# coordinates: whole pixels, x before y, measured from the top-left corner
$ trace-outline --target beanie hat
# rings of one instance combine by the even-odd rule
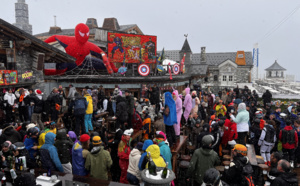
[[[214,140],[213,136],[211,135],[206,135],[202,138],[202,142],[203,146],[209,147],[207,146],[211,145]]]
[[[36,89],[35,92],[36,94],[41,95],[42,93],[42,91],[38,89]]]
[[[128,129],[124,131],[123,135],[126,135],[131,136],[133,132],[133,131],[132,127],[131,129]]]
[[[157,136],[156,134],[156,139],[163,140],[164,142],[164,136],[160,134],[158,134]]]
[[[93,145],[100,145],[102,142],[101,137],[99,136],[94,136],[92,140]]]
[[[232,150],[233,150],[244,156],[247,156],[247,147],[241,144],[236,144]]]
[[[165,141],[167,139],[165,133],[161,131],[160,130],[159,135],[162,135],[164,138]]]
[[[12,143],[9,141],[5,141],[2,146],[5,147],[10,147]]]
[[[140,150],[141,151],[142,151],[143,145],[143,143],[142,142],[138,142],[136,146],[136,149]]]
[[[90,136],[87,134],[83,134],[82,136],[81,134],[80,141],[81,142],[85,142],[89,140],[90,140]]]

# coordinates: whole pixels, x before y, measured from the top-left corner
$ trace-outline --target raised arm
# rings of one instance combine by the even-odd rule
[[[105,52],[97,46],[93,44],[92,46],[91,44],[91,48],[90,51],[92,55],[94,55],[99,58],[103,60],[103,62],[106,67],[109,74],[112,74],[114,72],[118,72],[118,70],[113,63],[110,63],[107,56]]]
[[[51,36],[44,41],[44,42],[49,43],[57,41],[65,48],[68,46],[69,41],[68,41],[70,37],[68,36],[58,35],[54,35],[52,36]]]

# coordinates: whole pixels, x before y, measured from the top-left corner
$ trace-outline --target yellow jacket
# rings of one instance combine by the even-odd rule
[[[163,167],[163,169],[166,165],[165,161],[164,160],[160,155],[160,149],[158,145],[152,144],[154,145],[150,145],[146,150],[147,154],[149,151],[151,154],[152,159],[156,166],[159,167]],[[148,162],[146,165],[146,168],[148,168]]]
[[[92,114],[93,112],[93,102],[92,97],[88,94],[84,95],[84,96],[86,99],[88,103],[87,110],[86,109],[86,114]]]
[[[216,116],[219,116],[217,115],[222,114],[224,117],[227,111],[227,109],[225,105],[220,105],[218,104],[215,109],[216,111]]]
[[[55,128],[51,130],[50,128],[46,133],[52,132],[52,133],[56,134],[57,133],[57,129]]]
[[[38,149],[42,148],[41,147],[45,142],[45,137],[46,133],[44,133],[46,132],[42,133],[39,135],[38,142]]]

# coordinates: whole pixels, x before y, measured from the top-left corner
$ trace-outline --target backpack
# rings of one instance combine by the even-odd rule
[[[135,110],[134,108],[134,112],[132,122],[133,129],[135,129],[140,130],[142,127],[142,120],[140,116]]]
[[[284,128],[282,131],[282,144],[286,144],[287,143],[291,144],[295,144],[295,131],[294,129],[290,130],[286,130]]]
[[[252,176],[253,172],[253,169],[250,163],[249,163],[245,165],[243,165],[243,163],[238,160],[237,161],[239,162],[240,166],[238,166],[242,169],[241,171],[242,173],[241,178],[242,176],[242,181],[241,185],[246,186],[255,186]]]
[[[166,117],[169,115],[170,111],[169,107],[167,106],[166,106],[163,112]]]
[[[276,132],[274,128],[268,125],[265,126],[266,130],[265,132],[266,132],[265,138],[263,139],[267,142],[272,143],[276,142],[274,141],[274,137],[276,134]]]
[[[46,169],[47,170],[56,171],[56,167],[51,158],[48,150],[46,149],[40,149],[39,152],[40,152],[40,156],[42,164],[42,168]]]

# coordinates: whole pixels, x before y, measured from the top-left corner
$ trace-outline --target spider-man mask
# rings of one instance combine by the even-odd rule
[[[89,38],[89,27],[86,25],[82,23],[79,23],[75,28],[75,37],[78,42],[83,43],[87,42]]]

